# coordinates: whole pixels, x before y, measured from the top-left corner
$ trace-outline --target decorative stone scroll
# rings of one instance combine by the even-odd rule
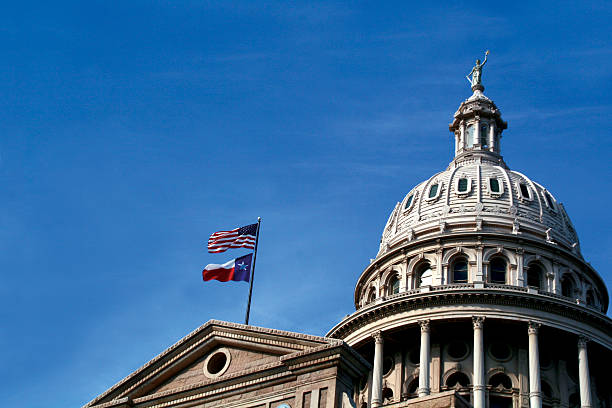
[[[541,324],[537,322],[533,321],[529,321],[528,324],[528,334],[538,334],[538,332],[541,326]]]
[[[482,329],[484,325],[485,316],[473,316],[472,319],[474,329]]]

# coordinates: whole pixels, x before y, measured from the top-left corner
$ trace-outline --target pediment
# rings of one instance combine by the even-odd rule
[[[270,366],[272,364],[280,361],[280,355],[277,353],[271,353],[264,349],[238,347],[218,342],[208,351],[203,351],[203,354],[193,363],[189,366],[181,370],[171,378],[151,391],[155,393],[169,391],[212,380],[228,378],[237,373],[248,372]]]
[[[144,397],[153,394],[174,392],[197,385],[213,384],[228,379],[270,370],[282,366],[281,357],[291,355],[296,355],[336,343],[338,340],[283,331],[212,320],[206,323],[185,337],[86,405],[88,407],[116,402]]]

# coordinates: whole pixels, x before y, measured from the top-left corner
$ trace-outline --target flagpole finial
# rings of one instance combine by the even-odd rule
[[[262,221],[261,220],[261,217],[258,217],[258,222]]]

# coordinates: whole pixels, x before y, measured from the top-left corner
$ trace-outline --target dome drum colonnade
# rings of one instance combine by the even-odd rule
[[[455,137],[455,157],[447,169],[415,187],[394,209],[385,227],[378,255],[360,276],[355,291],[356,311],[333,328],[327,336],[341,338],[374,361],[370,379],[355,390],[355,400],[359,406],[378,407],[415,397],[423,397],[455,387],[463,392],[476,408],[499,406],[530,406],[534,408],[545,406],[573,407],[610,406],[612,398],[605,387],[597,387],[597,396],[591,391],[596,387],[590,376],[589,355],[597,362],[612,360],[612,322],[605,314],[608,304],[608,294],[602,278],[582,257],[576,232],[564,208],[548,190],[520,173],[510,170],[503,160],[500,146],[502,131],[508,127],[495,104],[482,93],[484,86],[477,84],[472,87],[473,95],[461,104],[450,127]],[[447,349],[456,339],[448,325],[467,326],[471,320],[471,355],[459,363],[448,356]],[[384,368],[387,355],[385,342],[390,337],[395,345],[396,366],[388,370]],[[497,344],[515,351],[509,360],[495,358],[489,350]],[[552,365],[544,370],[540,367],[542,346]],[[409,362],[407,357],[418,340],[418,361]],[[541,328],[549,332],[549,341],[544,343],[539,337]],[[432,343],[431,329],[446,333]],[[507,330],[513,330],[514,341],[503,341]],[[562,349],[554,343],[556,338],[565,338]],[[499,340],[488,343],[488,332]],[[402,373],[394,381],[392,372]]]

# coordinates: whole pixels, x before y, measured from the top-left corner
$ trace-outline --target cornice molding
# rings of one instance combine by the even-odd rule
[[[468,288],[436,291],[434,287],[428,292],[416,294],[408,292],[403,296],[401,294],[380,303],[365,307],[352,314],[330,330],[327,336],[342,339],[370,324],[385,318],[409,311],[424,310],[441,306],[448,306],[499,305],[516,307],[526,311],[525,315],[529,315],[531,311],[542,311],[575,321],[577,325],[588,325],[605,333],[612,333],[612,320],[607,316],[584,307],[559,298],[522,292],[489,288],[481,289]]]

